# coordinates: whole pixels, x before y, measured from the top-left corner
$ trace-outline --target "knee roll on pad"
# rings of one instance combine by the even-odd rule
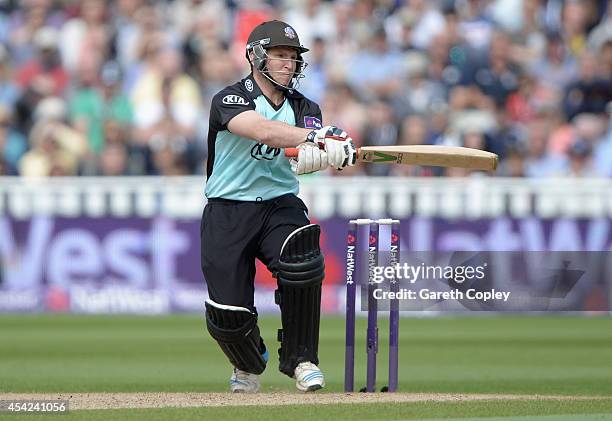
[[[308,360],[318,365],[318,342],[320,317],[321,286],[324,276],[324,258],[319,248],[320,227],[315,224],[311,224],[295,231],[288,236],[281,249],[277,275],[278,288],[275,298],[281,309],[282,325],[278,338],[281,343],[279,351],[280,371],[291,377],[298,363]]]
[[[205,306],[206,310],[206,322],[209,333],[215,339],[234,367],[255,374],[261,374],[266,367],[265,348],[259,334],[259,330],[257,326],[257,314],[253,311],[243,307],[231,306],[218,304],[211,300],[206,300]]]

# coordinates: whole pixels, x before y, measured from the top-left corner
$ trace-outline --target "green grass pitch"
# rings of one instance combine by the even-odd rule
[[[612,318],[548,317],[499,317],[428,318],[402,318],[400,322],[400,392],[467,393],[563,395],[607,398],[598,400],[461,402],[426,402],[391,404],[345,405],[322,405],[309,408],[306,412],[321,419],[419,419],[489,417],[517,417],[521,420],[579,420],[612,419]],[[2,315],[0,321],[0,393],[83,392],[222,392],[227,390],[231,368],[220,351],[208,336],[201,317],[193,316],[148,317],[43,315],[37,316]],[[248,415],[245,419],[303,418],[304,406],[140,409],[118,410],[72,411],[69,418],[87,415],[87,419],[117,418],[138,419],[188,419],[209,416],[221,419]],[[344,320],[338,316],[322,319],[320,341],[320,365],[326,376],[328,392],[342,392],[344,349]],[[261,317],[260,323],[272,360],[262,378],[263,392],[295,391],[294,382],[278,372],[276,333],[280,323],[278,317]],[[356,388],[365,384],[365,318],[357,318]],[[387,377],[387,319],[381,318],[380,322],[378,385],[384,385]]]

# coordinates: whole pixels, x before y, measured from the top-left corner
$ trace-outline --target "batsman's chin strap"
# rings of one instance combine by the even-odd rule
[[[284,93],[292,89],[293,83],[290,83],[290,86],[286,86],[279,83],[272,78],[269,74],[269,72],[266,65],[260,72],[262,75],[272,83],[275,89]]]
[[[263,76],[273,84],[274,88],[284,93],[286,92],[290,92],[295,89],[299,88],[299,80],[305,76],[301,74],[293,76],[289,85],[289,86],[282,85],[269,75],[269,72],[266,65],[260,72]]]

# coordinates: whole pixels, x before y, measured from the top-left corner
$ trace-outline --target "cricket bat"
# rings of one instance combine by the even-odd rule
[[[493,153],[472,148],[436,145],[400,145],[396,146],[365,146],[358,149],[358,160],[374,163],[380,163],[446,167],[451,167],[490,171],[497,169],[498,156]],[[298,157],[298,148],[285,148],[285,157]]]

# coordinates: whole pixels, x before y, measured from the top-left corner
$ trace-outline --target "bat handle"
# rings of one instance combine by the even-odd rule
[[[297,158],[299,154],[299,152],[298,148],[285,148],[284,151],[285,157],[290,158]]]
[[[299,154],[299,152],[298,148],[285,148],[284,151],[286,157],[289,158],[297,158]]]

